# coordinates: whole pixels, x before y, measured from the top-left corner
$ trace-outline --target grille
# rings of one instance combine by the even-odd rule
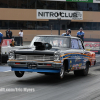
[[[54,60],[54,56],[46,55],[20,55],[16,54],[16,60],[32,60],[45,61],[53,61]]]

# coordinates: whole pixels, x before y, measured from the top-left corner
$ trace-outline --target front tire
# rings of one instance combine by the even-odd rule
[[[65,74],[65,71],[64,64],[61,68],[60,73],[58,75],[59,78],[62,79],[63,79]]]
[[[24,75],[24,71],[15,71],[15,75],[20,78]]]

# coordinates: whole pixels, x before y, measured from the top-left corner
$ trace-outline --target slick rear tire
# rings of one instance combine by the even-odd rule
[[[86,63],[86,67],[84,70],[83,69],[81,74],[84,76],[87,76],[89,71],[89,63]]]
[[[89,63],[86,63],[86,68],[82,70],[75,70],[74,73],[75,76],[81,76],[79,75],[83,76],[87,76],[89,71]]]
[[[24,71],[15,71],[15,75],[20,78],[24,75]]]
[[[96,61],[94,61],[94,67],[96,65]]]
[[[74,73],[75,76],[79,76],[81,72],[81,70],[75,70]]]

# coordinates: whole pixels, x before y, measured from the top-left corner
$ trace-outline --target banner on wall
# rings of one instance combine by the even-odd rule
[[[74,2],[80,2],[93,3],[100,3],[100,0],[67,0],[65,1]]]
[[[100,50],[100,42],[84,42],[85,49],[94,50]]]
[[[100,0],[93,0],[93,3],[100,3]]]
[[[65,1],[74,2],[80,2],[93,3],[100,3],[100,0],[67,0]]]
[[[10,46],[10,44],[12,40],[13,39],[3,39],[2,47],[3,46]]]
[[[49,10],[37,9],[37,19],[58,19],[58,18],[62,19],[71,20],[83,20],[83,11],[77,11],[63,10]]]
[[[75,2],[80,2],[93,3],[100,3],[100,0],[42,0],[45,1],[62,1]]]

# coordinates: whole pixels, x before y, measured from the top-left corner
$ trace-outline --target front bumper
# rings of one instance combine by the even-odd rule
[[[50,62],[48,61],[49,62],[44,62],[30,61],[8,61],[10,60],[7,61],[8,65],[12,67],[12,71],[21,71],[34,72],[59,72],[59,71],[61,67],[61,63]]]

